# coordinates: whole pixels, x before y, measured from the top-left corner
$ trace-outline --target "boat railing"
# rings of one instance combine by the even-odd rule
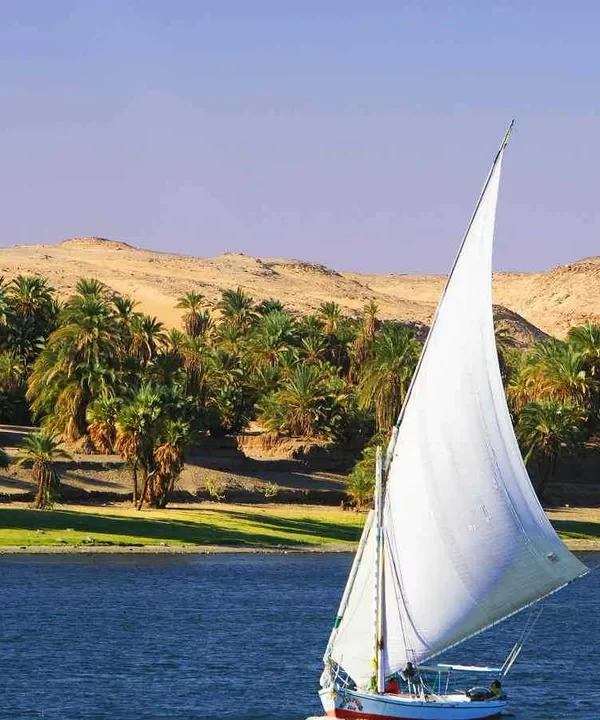
[[[455,673],[469,674],[474,673],[491,675],[497,677],[501,674],[502,668],[483,666],[471,666],[443,663],[427,666],[418,666],[418,670],[423,679],[422,673],[430,673],[436,678],[427,684],[422,678],[423,685],[435,695],[447,695],[449,691],[451,675]]]

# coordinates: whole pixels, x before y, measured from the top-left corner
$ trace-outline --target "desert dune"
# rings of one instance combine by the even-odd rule
[[[228,253],[215,257],[194,257],[137,249],[126,243],[94,237],[68,239],[55,245],[22,245],[0,249],[0,273],[7,281],[19,274],[36,274],[46,276],[61,298],[71,295],[80,277],[95,277],[117,292],[131,296],[138,304],[139,309],[158,318],[168,326],[180,326],[181,311],[174,308],[177,298],[190,291],[203,292],[209,304],[214,304],[224,289],[241,287],[258,301],[271,297],[279,298],[290,309],[298,313],[312,312],[324,301],[335,300],[347,315],[356,316],[367,302],[374,301],[379,305],[381,318],[402,320],[423,328],[429,324],[444,283],[444,277],[432,275],[376,274],[337,271],[316,263],[290,259],[259,258],[237,253]],[[563,337],[571,326],[588,320],[600,321],[600,258],[590,258],[545,272],[533,273],[499,273],[494,275],[493,291],[497,320],[526,345],[545,334]]]

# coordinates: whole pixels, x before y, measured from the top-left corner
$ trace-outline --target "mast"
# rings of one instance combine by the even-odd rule
[[[410,382],[405,399],[392,433],[385,456],[384,471],[387,475],[396,444],[400,426],[424,357],[434,328],[444,299],[460,256],[474,221],[482,202],[495,169],[510,138],[514,125],[514,118],[508,128],[490,169],[476,205],[449,273],[439,302],[436,310],[418,362]]]
[[[376,576],[375,599],[376,608],[375,615],[375,688],[378,694],[384,693],[385,678],[384,653],[384,560],[383,511],[383,461],[381,447],[378,447],[376,457],[375,511],[376,533]]]

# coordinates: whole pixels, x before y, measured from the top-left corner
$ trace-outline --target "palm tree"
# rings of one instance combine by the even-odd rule
[[[514,352],[518,349],[518,344],[512,335],[508,327],[504,326],[495,321],[494,324],[497,353],[501,376],[504,384],[508,382],[511,369],[514,369],[511,362]]]
[[[376,335],[380,325],[377,315],[379,308],[375,301],[371,301],[363,307],[363,316],[358,333],[352,345],[351,358],[351,380],[356,381],[360,373],[361,369],[373,356],[373,346]]]
[[[132,471],[133,487],[133,503],[136,508],[141,509],[147,490],[150,476],[153,471],[153,450],[162,410],[162,399],[160,393],[148,386],[142,386],[132,401],[123,405],[116,418],[116,434],[115,449],[130,465]],[[142,492],[138,497],[138,470],[142,473]]]
[[[90,336],[94,336],[100,332],[98,328],[103,328],[109,323],[111,333],[116,332],[117,326],[115,313],[112,302],[101,294],[87,293],[85,294],[76,294],[70,297],[64,305],[60,321],[60,327],[64,328],[71,325],[82,325]]]
[[[9,284],[7,288],[7,298],[15,314],[26,317],[38,317],[47,313],[53,307],[53,300],[52,295],[53,289],[49,284],[47,279],[38,276],[30,275],[31,276],[17,275]]]
[[[187,393],[200,396],[203,403],[206,401],[205,385],[206,374],[211,361],[210,355],[211,355],[210,349],[205,342],[203,338],[187,336],[186,337],[179,351],[182,357],[186,378],[185,386]]]
[[[21,316],[15,315],[6,329],[6,335],[3,345],[17,352],[25,361],[28,364],[32,363],[44,347],[47,334],[52,331],[50,327],[42,329],[39,322],[34,317]]]
[[[395,423],[405,398],[420,352],[420,345],[413,331],[406,327],[396,323],[386,323],[374,342],[372,359],[366,363],[359,379],[358,393],[359,405],[365,409],[373,407],[375,411],[376,426],[378,431],[389,431]]]
[[[88,423],[88,433],[93,444],[100,453],[106,454],[110,454],[114,452],[116,439],[116,420],[122,406],[122,399],[113,396],[105,395],[97,399],[88,406],[86,413],[86,419]]]
[[[53,463],[60,458],[71,458],[60,446],[55,435],[40,432],[25,437],[22,443],[24,451],[24,456],[20,458],[17,464],[21,465],[27,462],[31,462],[33,479],[38,488],[34,502],[34,507],[41,509],[51,509],[57,498],[60,484],[60,478]]]
[[[575,452],[582,442],[584,424],[587,418],[585,411],[576,405],[567,404],[554,400],[533,402],[526,405],[519,414],[517,426],[517,435],[524,452],[524,459],[527,464],[533,460],[539,469],[539,477],[536,488],[539,497],[542,501],[547,484],[554,474],[560,458],[565,454]]]
[[[131,334],[131,353],[136,360],[140,363],[142,367],[146,367],[155,357],[159,348],[165,345],[167,341],[167,337],[164,331],[164,325],[157,318],[141,313],[136,313],[132,319],[130,324]]]
[[[14,348],[0,352],[0,421],[10,424],[30,424],[31,420],[28,404],[25,397],[26,385],[26,364],[24,359]]]
[[[181,354],[181,351],[186,342],[189,337],[186,333],[174,328],[172,328],[167,332],[166,337],[166,343],[167,347],[177,354]]]
[[[256,311],[259,315],[263,316],[275,311],[285,312],[285,306],[280,300],[272,298],[268,298],[260,302],[256,307]]]
[[[327,422],[328,396],[319,368],[308,365],[299,365],[284,383],[279,391],[264,399],[260,406],[262,413],[261,420],[269,430],[286,433],[293,436],[314,437],[330,434],[330,429]]]
[[[21,388],[23,384],[25,376],[25,366],[22,358],[18,353],[13,350],[7,350],[0,353],[0,389],[9,393],[14,392]]]
[[[299,353],[297,347],[288,347],[290,348],[283,349],[280,354],[278,360],[278,367],[280,370],[282,377],[287,378],[294,372],[299,362]],[[327,363],[322,363],[319,367],[320,371],[322,371],[327,367],[331,368],[332,366]]]
[[[0,276],[0,326],[5,326],[8,324],[11,314],[12,309],[8,295],[8,288],[5,282],[4,276]]]
[[[12,324],[13,316],[12,308],[8,296],[8,290],[4,281],[4,277],[0,275],[0,345],[3,347],[7,346],[10,347],[12,346],[7,342],[10,329],[10,324]]]
[[[356,332],[355,321],[343,316],[339,305],[332,301],[321,303],[317,311],[317,319],[321,327],[321,334],[325,336],[328,347],[328,358],[334,365],[338,366],[341,373],[347,375],[350,368],[350,348],[355,339]],[[307,320],[300,326],[303,334],[309,329],[314,321]]]
[[[9,348],[17,351],[27,363],[32,363],[41,350],[48,335],[55,329],[60,307],[52,295],[52,289],[44,277],[19,275],[10,282],[2,294],[1,313],[6,316],[7,322],[5,327],[6,343]]]
[[[592,323],[588,321],[584,324],[570,329],[567,336],[567,342],[578,352],[582,355],[588,373],[594,377],[600,376],[600,325]]]
[[[138,303],[134,301],[129,297],[116,294],[112,298],[112,303],[113,303],[118,321],[127,324],[131,319],[135,312],[135,308]]]
[[[535,345],[527,355],[508,387],[509,395],[517,407],[522,407],[528,401],[556,400],[563,402],[574,402],[585,408],[587,402],[594,398],[598,389],[598,380],[587,371],[584,357],[571,345],[554,339],[550,339]]]
[[[311,314],[300,317],[297,323],[299,332],[302,337],[323,337],[323,326],[321,320],[316,315]]]
[[[542,395],[567,402],[571,399],[583,406],[588,398],[597,389],[597,381],[586,373],[585,364],[580,353],[564,343],[554,343],[551,354],[546,356],[545,361],[540,367],[540,390]]]
[[[291,350],[297,344],[298,336],[294,320],[286,311],[275,310],[262,316],[255,325],[249,345],[249,353],[254,367],[260,367],[278,365],[284,353]]]
[[[216,342],[218,347],[232,354],[240,354],[244,345],[246,338],[244,331],[237,326],[226,323],[221,323],[218,328]]]
[[[138,498],[138,473],[140,461],[140,457],[142,454],[142,434],[143,428],[142,419],[138,411],[129,406],[124,408],[118,415],[116,421],[116,436],[114,445],[115,449],[130,466],[132,474],[132,505],[137,508]]]
[[[95,278],[81,278],[78,282],[75,289],[76,294],[83,297],[91,297],[91,298],[108,300],[111,293],[110,288],[104,283]]]
[[[164,430],[153,453],[156,472],[152,494],[155,506],[159,508],[165,508],[184,465],[184,452],[190,438],[190,424],[180,419],[168,419],[165,424]]]
[[[321,304],[317,312],[317,316],[322,323],[323,331],[324,335],[335,335],[342,317],[340,306],[336,303],[332,301],[328,301]]]
[[[165,386],[169,386],[179,382],[182,378],[182,369],[184,364],[184,360],[181,354],[171,349],[162,349],[157,353],[148,369],[148,376],[159,385]]]
[[[86,432],[86,408],[91,401],[103,394],[109,394],[116,385],[120,354],[120,336],[114,313],[108,301],[93,294],[73,296],[65,306],[63,317],[64,324],[50,335],[46,348],[35,361],[28,383],[27,397],[36,416],[45,416],[44,422],[52,432],[64,433],[67,439],[76,440]]]
[[[215,413],[210,420],[210,432],[214,435],[221,435],[231,432],[239,432],[247,423],[254,407],[255,395],[252,390],[251,375],[249,368],[239,355],[228,352],[221,348],[217,348],[211,352],[210,361],[206,367],[203,378],[204,387],[203,395],[206,399],[206,405]]]
[[[265,365],[265,366],[253,368],[251,379],[252,388],[258,398],[266,396],[270,393],[275,392],[280,385],[284,372],[281,365]]]
[[[123,296],[119,294],[113,294],[110,299],[114,313],[116,322],[122,336],[124,350],[129,351],[131,336],[130,326],[134,318],[138,314],[135,309],[138,303],[127,296]]]
[[[535,398],[535,384],[530,365],[527,364],[527,353],[521,353],[518,355],[511,355],[512,363],[510,377],[506,389],[506,396],[511,413],[515,418],[523,407]]]
[[[325,340],[322,336],[310,335],[302,339],[300,351],[304,362],[311,365],[317,365],[322,363],[325,359],[327,351],[327,344]]]
[[[199,309],[205,297],[203,294],[191,291],[187,293],[178,300],[176,307],[186,310],[182,319],[185,331],[191,337],[195,337],[201,334],[202,326],[201,316]]]
[[[342,375],[348,376],[350,372],[350,356],[351,350],[356,339],[357,329],[357,320],[346,317],[342,317],[334,334],[329,336],[328,340],[330,348],[330,355],[332,363],[336,366]]]
[[[209,311],[205,310],[198,314],[198,335],[208,341],[212,336],[215,330],[215,324]]]
[[[183,453],[190,436],[190,425],[184,417],[187,413],[186,402],[178,393],[178,391],[144,385],[130,402],[123,406],[116,419],[117,432],[115,445],[118,451],[131,467],[133,478],[133,503],[139,511],[145,503],[151,506],[165,507],[175,482],[183,467]],[[142,487],[138,495],[138,470],[141,474]]]
[[[310,337],[323,337],[323,326],[317,315],[303,315],[297,321],[299,334],[301,338]]]
[[[253,307],[253,298],[238,287],[236,290],[226,290],[222,292],[221,300],[217,303],[217,307],[221,312],[223,319],[229,324],[240,330],[247,330],[253,323],[256,317],[256,313]]]

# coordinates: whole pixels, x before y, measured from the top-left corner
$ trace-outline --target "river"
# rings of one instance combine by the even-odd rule
[[[15,720],[217,720],[299,720],[321,713],[317,695],[321,658],[352,558],[347,554],[231,555],[131,555],[0,555],[0,718]],[[545,609],[506,684],[518,720],[598,720],[600,716],[599,652],[600,634],[600,573],[593,573],[545,601]],[[526,618],[517,617],[452,652],[456,661],[502,663]],[[586,554],[583,559],[590,567],[600,563],[599,554]]]

